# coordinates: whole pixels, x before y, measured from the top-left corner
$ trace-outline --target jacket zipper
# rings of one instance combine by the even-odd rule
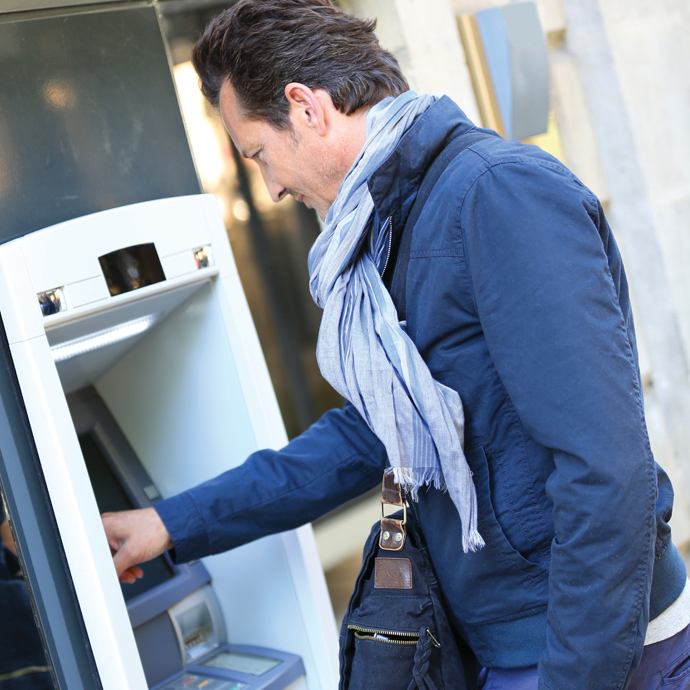
[[[415,646],[419,638],[419,633],[414,633],[366,628],[354,625],[348,625],[348,629],[353,630],[357,639],[372,640],[384,643],[402,645],[408,645]],[[398,638],[411,638],[409,639],[390,639],[391,637]]]
[[[390,259],[392,247],[392,230],[393,232],[392,223],[392,215],[388,219],[389,236],[387,257],[382,271],[381,272],[381,278],[384,275],[388,265]]]
[[[404,491],[404,497],[405,501],[410,508],[411,508],[415,518],[415,521],[420,531],[422,531],[421,523],[415,506],[415,501],[407,497],[407,491]]]

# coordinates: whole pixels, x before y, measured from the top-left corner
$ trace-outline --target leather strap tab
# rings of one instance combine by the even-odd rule
[[[406,538],[406,533],[401,519],[385,518],[381,518],[381,527],[379,545],[381,549],[389,551],[401,551],[404,546]]]
[[[375,589],[396,589],[400,590],[413,588],[413,578],[411,561],[407,558],[389,558],[377,557],[375,560]]]
[[[382,491],[382,502],[388,504],[403,507],[403,499],[400,485],[395,482],[393,474],[383,474]]]

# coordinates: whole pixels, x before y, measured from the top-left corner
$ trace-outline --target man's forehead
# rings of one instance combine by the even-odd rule
[[[255,128],[251,127],[251,121],[244,116],[237,102],[235,92],[229,81],[225,81],[221,87],[219,97],[219,105],[221,117],[230,136],[239,152],[247,158],[247,154],[253,155],[251,148],[258,146],[259,142],[253,140],[257,138],[253,132]]]
[[[219,93],[219,100],[221,107],[230,107],[237,111],[236,93],[230,81],[226,79],[222,84]]]

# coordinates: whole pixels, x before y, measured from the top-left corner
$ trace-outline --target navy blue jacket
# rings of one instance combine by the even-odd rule
[[[473,144],[452,162],[436,184],[415,227],[406,284],[407,330],[436,379],[459,392],[466,414],[465,449],[478,493],[480,531],[487,545],[477,553],[462,553],[459,518],[447,494],[434,490],[421,491],[416,507],[454,626],[486,667],[517,667],[539,663],[540,687],[554,690],[625,689],[641,655],[647,623],[680,596],[686,577],[684,564],[672,543],[668,525],[674,496],[667,476],[654,461],[647,436],[630,300],[620,255],[597,198],[559,162],[544,152],[494,135]],[[219,552],[312,520],[379,484],[386,462],[385,449],[351,405],[332,411],[280,451],[263,450],[253,454],[243,465],[157,506],[181,561]],[[445,97],[421,116],[369,182],[378,220],[392,217],[394,230],[403,227],[424,173],[449,140],[475,128],[455,104]]]

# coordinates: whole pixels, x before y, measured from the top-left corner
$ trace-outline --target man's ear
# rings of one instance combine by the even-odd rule
[[[293,126],[299,123],[303,126],[312,129],[321,136],[325,135],[328,124],[326,111],[322,102],[321,89],[316,92],[300,83],[290,83],[285,88],[285,95],[288,101],[290,109],[290,116]]]

